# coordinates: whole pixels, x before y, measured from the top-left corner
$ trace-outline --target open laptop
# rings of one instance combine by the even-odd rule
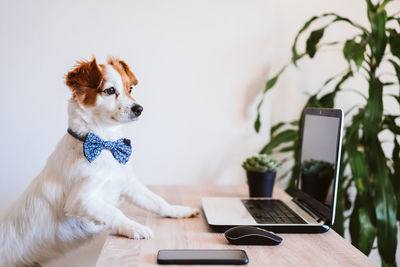
[[[339,109],[306,108],[303,113],[300,141],[301,141],[300,156],[296,163],[299,169],[299,175],[297,179],[297,189],[294,197],[290,200],[283,200],[268,198],[234,198],[208,197],[202,198],[202,205],[208,224],[215,230],[220,232],[234,226],[245,225],[255,226],[282,233],[317,233],[326,232],[334,222],[336,204],[342,133],[343,112]]]

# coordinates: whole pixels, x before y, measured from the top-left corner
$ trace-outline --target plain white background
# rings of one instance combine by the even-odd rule
[[[239,165],[245,157],[260,150],[267,141],[270,122],[296,119],[306,98],[304,91],[315,92],[326,78],[346,68],[346,63],[339,55],[340,51],[329,49],[314,62],[307,60],[300,64],[298,69],[290,68],[267,98],[263,110],[263,130],[258,136],[252,128],[259,93],[268,77],[289,61],[291,45],[295,34],[310,16],[333,10],[366,25],[365,5],[363,0],[350,1],[340,0],[332,2],[312,0],[304,1],[289,0],[285,1],[241,1],[237,0],[205,1],[182,0],[168,1],[75,1],[22,1],[0,0],[0,112],[1,116],[0,147],[0,211],[18,197],[43,167],[49,155],[67,128],[67,103],[70,93],[64,82],[64,76],[78,59],[89,59],[94,54],[103,63],[108,55],[119,56],[131,66],[140,83],[133,95],[145,109],[141,120],[126,127],[127,137],[132,139],[134,150],[133,159],[138,176],[147,184],[230,183],[245,183],[245,174]],[[101,237],[88,247],[55,262],[54,266],[93,265],[105,237]],[[349,37],[355,32],[342,25],[327,32],[332,39]],[[338,107],[345,109],[360,100],[351,94],[339,95]],[[349,87],[365,88],[365,83],[356,79]]]

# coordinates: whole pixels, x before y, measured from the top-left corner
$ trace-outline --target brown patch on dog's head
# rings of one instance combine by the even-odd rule
[[[104,68],[98,65],[94,56],[92,61],[78,61],[77,64],[72,71],[69,72],[66,76],[66,85],[70,87],[70,88],[73,93],[73,98],[77,100],[81,105],[88,106],[94,106],[98,95],[101,91],[103,83],[104,72]]]
[[[127,96],[133,99],[130,95],[130,87],[133,85],[137,85],[138,81],[135,76],[131,71],[129,67],[124,61],[119,59],[119,58],[114,57],[110,57],[108,60],[108,64],[110,64],[120,75],[122,79],[124,87],[125,92]]]

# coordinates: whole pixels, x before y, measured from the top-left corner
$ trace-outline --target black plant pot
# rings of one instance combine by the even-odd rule
[[[277,172],[267,172],[263,173],[250,171],[246,171],[248,180],[249,189],[250,197],[271,197],[272,195],[276,173]]]
[[[303,174],[301,175],[302,189],[302,190],[319,201],[324,202],[327,196],[329,188],[331,184],[333,177],[329,175],[321,177],[316,174],[311,174],[307,175]]]

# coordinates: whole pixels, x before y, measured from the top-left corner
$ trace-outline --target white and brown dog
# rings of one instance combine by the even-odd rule
[[[66,83],[73,93],[68,106],[69,119],[68,132],[62,138],[49,158],[45,167],[23,194],[0,218],[0,266],[37,266],[81,244],[102,230],[135,239],[147,239],[152,237],[152,230],[136,222],[125,216],[118,207],[122,196],[141,207],[167,217],[181,218],[195,216],[200,212],[196,209],[188,207],[171,205],[157,195],[148,190],[135,176],[130,162],[125,163],[129,156],[130,144],[127,139],[122,139],[121,125],[136,120],[140,115],[143,109],[131,95],[132,89],[137,83],[137,79],[124,61],[110,57],[107,64],[98,64],[93,57],[93,61],[80,61],[73,70],[66,75]],[[104,145],[104,149],[97,149],[94,158],[92,152],[86,153],[85,141],[89,133],[94,135]],[[117,139],[122,140],[125,146],[119,151],[113,151]]]

